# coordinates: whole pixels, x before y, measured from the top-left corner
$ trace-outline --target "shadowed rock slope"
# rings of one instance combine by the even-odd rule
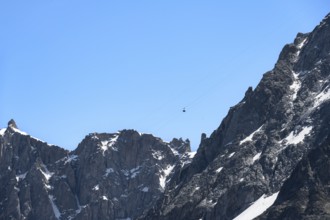
[[[142,214],[144,210],[148,209],[153,206],[166,187],[167,181],[171,178],[172,172],[191,160],[189,141],[184,141],[180,139],[174,139],[169,143],[165,143],[160,139],[148,134],[141,134],[133,130],[124,130],[115,134],[95,133],[89,135],[81,142],[76,150],[70,152],[56,146],[49,145],[17,129],[15,121],[10,121],[8,127],[0,131],[0,219],[79,219],[83,220],[116,219],[134,219]]]
[[[272,220],[279,219],[308,219],[313,220],[320,219],[330,219],[330,150],[330,138],[329,138],[315,149],[312,150],[307,156],[302,159],[294,170],[290,177],[284,184],[273,206],[265,213],[257,219],[268,219]]]
[[[284,47],[273,70],[265,73],[260,83],[255,89],[249,88],[241,102],[231,108],[218,129],[213,132],[209,138],[202,136],[202,140],[196,155],[193,159],[192,163],[175,173],[159,202],[145,215],[140,219],[214,219],[229,220],[238,216],[259,199],[275,197],[298,163],[305,155],[329,137],[330,104],[330,17],[329,15],[309,34],[298,34],[294,42]]]

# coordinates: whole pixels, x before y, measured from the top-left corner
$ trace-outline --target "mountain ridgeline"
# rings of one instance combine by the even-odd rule
[[[76,150],[70,152],[59,147],[48,144],[30,136],[16,128],[12,120],[6,129],[1,129],[0,167],[1,171],[0,186],[0,219],[127,219],[134,219],[141,215],[143,211],[152,207],[163,192],[168,181],[175,170],[191,161],[191,157],[189,141],[184,141],[180,139],[173,139],[169,144],[149,134],[141,134],[133,130],[124,130],[114,134],[100,133],[89,134],[79,145]]]
[[[169,144],[150,134],[141,134],[133,130],[124,130],[117,133],[94,133],[87,135],[75,150],[71,151],[41,141],[19,130],[15,122],[11,120],[6,128],[0,130],[0,219],[32,220],[37,219],[114,220],[118,219],[202,220],[295,219],[330,219],[330,13],[312,32],[305,34],[299,33],[292,44],[285,45],[274,68],[265,74],[255,89],[249,88],[241,102],[231,108],[219,127],[208,137],[202,133],[201,142],[196,154],[191,152],[189,140],[173,139]]]

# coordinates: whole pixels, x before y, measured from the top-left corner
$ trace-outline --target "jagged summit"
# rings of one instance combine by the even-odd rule
[[[174,138],[171,142],[167,143],[160,138],[156,137],[151,134],[141,133],[133,129],[125,129],[114,133],[91,133],[86,136],[78,147],[75,151],[81,151],[87,146],[88,150],[92,150],[99,149],[104,153],[109,150],[118,152],[128,150],[133,150],[129,147],[134,147],[134,143],[140,144],[149,143],[153,144],[158,142],[162,144],[162,146],[166,146],[166,149],[169,149],[177,155],[186,153],[191,151],[189,138],[185,142],[182,138],[176,139],[178,138]],[[94,146],[95,149],[91,149],[91,145]],[[136,150],[143,150],[142,148]]]
[[[312,32],[306,34],[298,34],[293,43],[285,45],[273,69],[264,74],[261,81],[255,89],[249,88],[241,102],[230,109],[218,129],[213,132],[209,138],[203,137],[199,149],[191,164],[175,174],[164,197],[143,219],[233,219],[248,208],[252,203],[270,198],[274,201],[284,182],[290,175],[299,162],[310,150],[315,148],[329,136],[330,113],[329,109],[330,103],[330,40],[329,14]]]
[[[169,143],[165,142],[159,138],[149,134],[143,134],[133,130],[123,130],[116,133],[92,133],[86,136],[76,149],[71,152],[38,140],[17,129],[15,121],[11,120],[8,124],[8,129],[2,129],[0,133],[0,219],[131,219],[135,219],[153,206],[163,193],[174,172],[181,167],[190,163],[193,156],[190,152],[190,142],[175,138]]]
[[[13,120],[15,119],[11,119],[8,123],[8,127],[12,127],[13,128],[18,129],[18,128],[15,121]]]

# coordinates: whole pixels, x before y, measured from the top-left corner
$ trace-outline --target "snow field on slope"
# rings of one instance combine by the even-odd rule
[[[0,136],[3,136],[4,134],[7,129],[5,128],[4,128],[0,130]]]
[[[249,207],[245,210],[238,216],[233,219],[234,220],[251,220],[257,217],[267,210],[275,201],[278,195],[278,192],[277,192],[268,197],[267,197],[264,195],[263,195]]]
[[[51,195],[49,195],[49,199],[55,216],[58,220],[61,216],[61,214],[59,210],[54,201],[56,199]]]
[[[307,126],[309,127],[304,127],[298,134],[294,134],[293,130],[284,140],[281,140],[283,141],[281,142],[286,141],[286,145],[295,144],[297,144],[303,141],[305,137],[305,136],[309,135],[312,130],[313,127],[311,126]]]
[[[241,141],[240,141],[239,145],[241,145],[246,142],[251,141],[252,141],[254,135],[259,132],[262,128],[264,126],[259,127],[256,131],[255,131],[252,133],[247,137]]]
[[[103,152],[103,153],[109,149],[109,148],[115,151],[118,151],[118,149],[114,147],[113,147],[117,140],[119,136],[120,135],[117,135],[115,136],[109,140],[103,141],[101,141],[101,149]]]
[[[298,74],[294,73],[293,72],[294,80],[291,86],[290,85],[290,90],[293,91],[292,100],[294,101],[297,97],[298,91],[300,90],[301,86],[301,82],[299,81]]]
[[[165,190],[166,180],[168,175],[170,174],[174,167],[174,165],[170,166],[172,165],[168,165],[166,169],[163,170],[164,175],[160,175],[159,179],[159,183],[163,190],[164,188]]]
[[[324,90],[319,94],[315,97],[314,108],[318,106],[324,102],[330,99],[330,89],[328,88]]]
[[[259,159],[260,159],[261,153],[262,152],[258,153],[253,157],[253,162],[254,162]]]

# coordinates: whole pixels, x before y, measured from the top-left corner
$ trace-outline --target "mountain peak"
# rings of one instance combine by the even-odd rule
[[[18,128],[15,121],[13,120],[15,119],[11,119],[8,123],[8,127],[14,128],[18,129]]]

